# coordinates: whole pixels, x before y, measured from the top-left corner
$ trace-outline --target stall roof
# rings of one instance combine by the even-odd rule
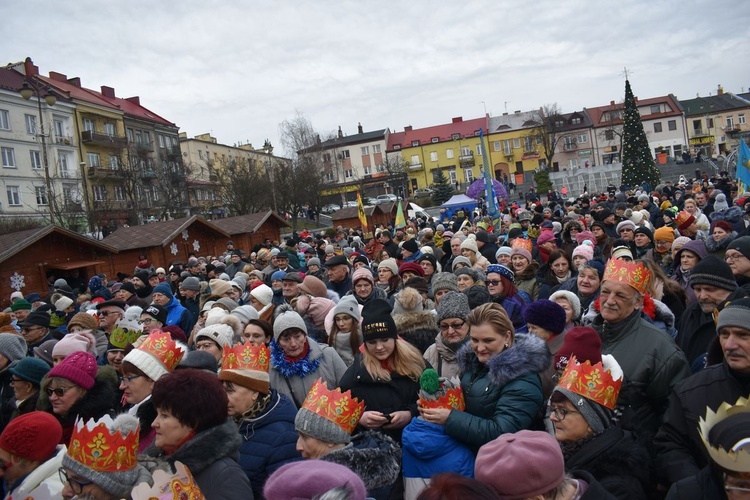
[[[211,223],[230,235],[256,232],[269,218],[274,218],[279,222],[281,227],[289,227],[289,225],[284,219],[274,212],[269,210],[269,211],[250,214],[215,220]]]
[[[0,263],[22,251],[32,244],[53,233],[57,233],[67,237],[72,238],[99,248],[112,253],[118,253],[118,249],[111,245],[88,237],[55,225],[51,225],[45,227],[21,231],[0,235]]]
[[[197,215],[191,216],[193,217],[158,222],[137,226],[124,227],[120,228],[105,238],[104,242],[116,248],[121,251],[126,250],[159,246],[165,246],[179,234],[190,226],[195,223],[202,225],[224,237],[230,237],[228,233]]]

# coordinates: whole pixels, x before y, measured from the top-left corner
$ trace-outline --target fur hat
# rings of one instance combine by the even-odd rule
[[[52,368],[48,374],[48,378],[57,377],[64,378],[89,391],[95,384],[95,379],[97,372],[97,365],[95,356],[91,353],[78,351],[80,352],[74,352],[66,357],[58,364]]]
[[[468,297],[464,294],[454,291],[448,291],[441,299],[437,307],[437,321],[439,322],[448,318],[458,318],[465,321],[471,311],[469,305]]]
[[[457,280],[456,276],[452,273],[446,272],[440,272],[433,275],[431,283],[431,289],[434,296],[438,291],[443,290],[447,290],[455,292],[458,292],[457,284]]]
[[[423,301],[419,292],[415,288],[405,287],[399,293],[394,296],[393,314],[406,314],[423,311]]]
[[[289,329],[294,328],[301,330],[307,335],[307,328],[303,319],[300,314],[293,310],[291,306],[284,304],[276,309],[274,323],[273,321],[274,340],[278,342],[279,338],[283,332]]]
[[[566,316],[564,309],[556,303],[547,299],[540,299],[527,305],[523,312],[523,316],[526,323],[536,325],[550,332],[554,335],[562,333],[566,324],[565,320]]]
[[[62,338],[54,347],[52,351],[53,358],[56,356],[67,356],[75,352],[88,352],[94,355],[97,355],[96,346],[96,340],[93,334],[83,331],[85,332],[69,333]]]

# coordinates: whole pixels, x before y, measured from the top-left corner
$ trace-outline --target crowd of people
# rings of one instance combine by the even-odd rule
[[[222,255],[198,255],[157,268],[146,255],[115,277],[97,275],[82,283],[51,275],[49,290],[11,294],[11,307],[0,315],[0,466],[6,498],[149,498],[180,490],[184,498],[457,499],[461,498],[628,499],[738,498],[750,492],[750,241],[747,226],[750,203],[725,176],[674,184],[668,181],[650,190],[626,188],[564,200],[554,198],[510,205],[494,220],[462,211],[441,221],[409,220],[404,227],[376,227],[371,233],[339,227],[322,234],[302,233],[241,250],[229,240]]]

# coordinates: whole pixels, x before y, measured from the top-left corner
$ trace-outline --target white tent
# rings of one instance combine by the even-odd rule
[[[462,206],[470,209],[476,207],[477,201],[463,194],[458,194],[451,197],[451,198],[441,205],[443,208],[458,207]]]

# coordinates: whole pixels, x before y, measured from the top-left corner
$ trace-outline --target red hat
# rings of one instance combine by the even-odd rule
[[[685,211],[683,211],[678,213],[675,220],[676,220],[677,227],[680,232],[686,229],[696,221],[695,217],[691,214]]]
[[[565,335],[563,343],[555,357],[555,369],[560,370],[565,369],[568,363],[574,357],[581,363],[588,361],[593,365],[601,362],[601,339],[596,331],[590,327],[579,326],[571,329]]]
[[[399,268],[398,273],[401,277],[405,271],[409,271],[413,272],[417,274],[421,277],[424,277],[424,269],[418,264],[414,262],[403,263]]]
[[[70,354],[65,358],[48,373],[48,378],[57,377],[66,379],[87,390],[91,389],[94,385],[97,372],[97,367],[96,358],[91,354],[87,352],[79,352],[81,351]]]
[[[0,448],[9,453],[28,460],[43,462],[49,459],[54,453],[63,433],[61,425],[53,415],[42,411],[34,411],[19,416],[10,421],[0,436]]]

